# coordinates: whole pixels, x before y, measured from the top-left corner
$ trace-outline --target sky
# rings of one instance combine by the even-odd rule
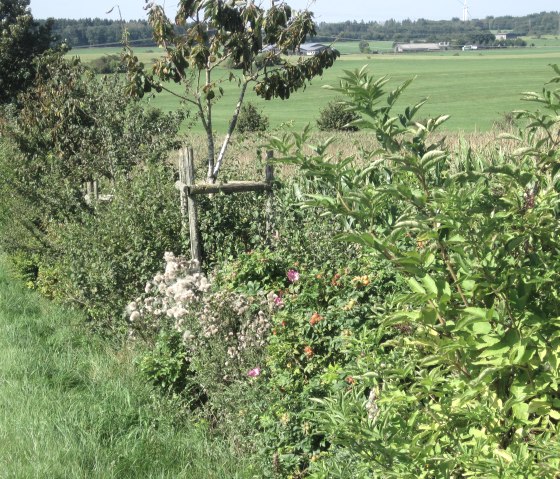
[[[416,20],[420,18],[438,20],[456,17],[462,18],[464,0],[385,0],[381,1],[371,0],[287,0],[287,3],[296,9],[308,8],[315,13],[316,22],[332,22],[349,20],[382,21],[389,19],[401,20],[406,19]],[[33,16],[37,19],[43,19],[48,17],[61,18],[92,18],[96,17],[119,20],[118,8],[114,8],[110,14],[106,13],[118,4],[124,19],[145,19],[144,0],[97,0],[93,1],[59,0],[31,0],[30,4]],[[560,11],[559,0],[533,0],[529,1],[513,0],[467,0],[469,13],[472,18],[484,18],[488,16],[497,16],[508,15],[517,16],[544,11]],[[157,3],[166,4],[166,10],[171,17],[176,9],[177,0],[161,0]],[[270,0],[255,0],[267,4]]]

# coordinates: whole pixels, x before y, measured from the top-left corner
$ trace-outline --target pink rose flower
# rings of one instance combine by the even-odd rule
[[[290,269],[287,273],[287,277],[290,282],[293,283],[298,281],[299,279],[299,274],[296,270],[292,269]]]
[[[261,369],[258,367],[256,367],[248,372],[247,375],[250,377],[256,377],[260,375],[261,373]]]

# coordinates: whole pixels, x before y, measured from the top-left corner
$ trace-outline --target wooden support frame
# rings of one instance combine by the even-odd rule
[[[179,158],[179,180],[175,184],[175,188],[179,190],[181,199],[182,230],[184,238],[188,229],[190,242],[191,258],[198,261],[199,267],[202,263],[202,245],[199,227],[196,197],[200,195],[209,195],[219,193],[232,194],[246,192],[267,192],[268,196],[266,204],[266,232],[269,239],[272,233],[273,227],[272,217],[273,213],[273,199],[274,167],[270,162],[273,157],[271,151],[267,152],[267,161],[264,182],[238,181],[223,183],[209,183],[195,184],[195,177],[194,156],[192,146],[181,150]]]
[[[190,185],[179,182],[176,183],[176,188],[183,191],[187,196],[207,195],[211,194],[222,193],[228,194],[246,192],[263,192],[272,190],[272,185],[265,182],[257,182],[235,181],[224,183]]]

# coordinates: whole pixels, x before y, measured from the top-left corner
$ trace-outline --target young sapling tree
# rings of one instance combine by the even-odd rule
[[[215,182],[223,163],[249,85],[253,84],[256,94],[268,100],[275,98],[288,99],[291,93],[305,87],[308,81],[323,73],[324,69],[332,66],[339,53],[331,47],[313,56],[288,58],[287,54],[297,54],[300,46],[308,36],[313,36],[316,32],[313,14],[307,10],[295,12],[285,3],[272,1],[270,7],[266,8],[252,1],[222,0],[180,0],[174,24],[167,16],[162,6],[154,2],[147,2],[148,20],[153,30],[154,39],[163,52],[163,56],[153,63],[152,72],[148,73],[125,41],[123,59],[127,67],[129,83],[128,92],[139,97],[148,92],[164,90],[193,106],[205,130],[207,141],[207,178],[210,183]],[[239,88],[238,99],[219,151],[216,147],[212,112],[216,101],[225,94],[221,84],[225,81],[236,81]],[[227,62],[236,66],[225,79],[216,69]],[[183,85],[184,91],[177,93],[164,84],[171,81]]]

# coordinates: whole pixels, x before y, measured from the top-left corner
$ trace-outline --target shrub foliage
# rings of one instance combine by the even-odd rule
[[[337,195],[312,197],[307,205],[319,207],[340,218],[353,218],[356,226],[339,237],[376,253],[396,266],[408,287],[390,312],[379,316],[376,328],[364,328],[344,346],[345,352],[355,359],[344,372],[355,380],[352,387],[316,401],[314,411],[327,441],[333,446],[313,468],[316,477],[349,477],[343,468],[334,466],[347,457],[360,472],[358,477],[553,477],[559,468],[557,439],[560,404],[558,398],[560,327],[555,289],[557,282],[558,147],[558,90],[546,89],[525,96],[542,108],[535,113],[517,112],[521,122],[520,149],[510,158],[469,158],[453,161],[443,142],[431,138],[446,116],[418,122],[413,119],[421,103],[396,116],[391,109],[406,85],[387,95],[387,106],[380,106],[385,79],[375,83],[364,69],[346,74],[338,89],[364,118],[360,125],[372,129],[383,142],[375,163],[364,167],[349,161],[333,165],[326,157],[308,157],[300,151],[290,157],[308,173],[330,183]]]
[[[323,131],[357,131],[358,127],[353,124],[359,117],[356,113],[351,110],[349,110],[347,105],[338,101],[333,101],[328,103],[326,107],[321,111],[319,117],[316,122],[319,129]]]
[[[176,195],[172,186],[174,171],[159,164],[167,158],[169,150],[177,144],[176,137],[181,115],[148,110],[123,94],[123,85],[118,77],[97,78],[87,72],[77,60],[66,60],[59,54],[48,54],[36,61],[38,72],[33,86],[20,96],[22,108],[3,124],[4,146],[9,153],[0,156],[0,200],[5,207],[0,215],[0,244],[4,251],[17,254],[34,263],[41,289],[48,295],[69,299],[85,307],[92,317],[107,322],[124,306],[131,287],[136,289],[158,265],[152,256],[154,249],[159,257],[166,250],[179,245],[178,227],[179,221],[175,208],[166,207],[170,199],[175,205]],[[83,190],[83,182],[97,180],[103,193],[113,193],[114,199],[110,206],[87,203]]]
[[[263,132],[267,130],[269,126],[269,119],[260,111],[256,107],[253,103],[249,102],[241,106],[236,128],[239,133],[244,133]]]

